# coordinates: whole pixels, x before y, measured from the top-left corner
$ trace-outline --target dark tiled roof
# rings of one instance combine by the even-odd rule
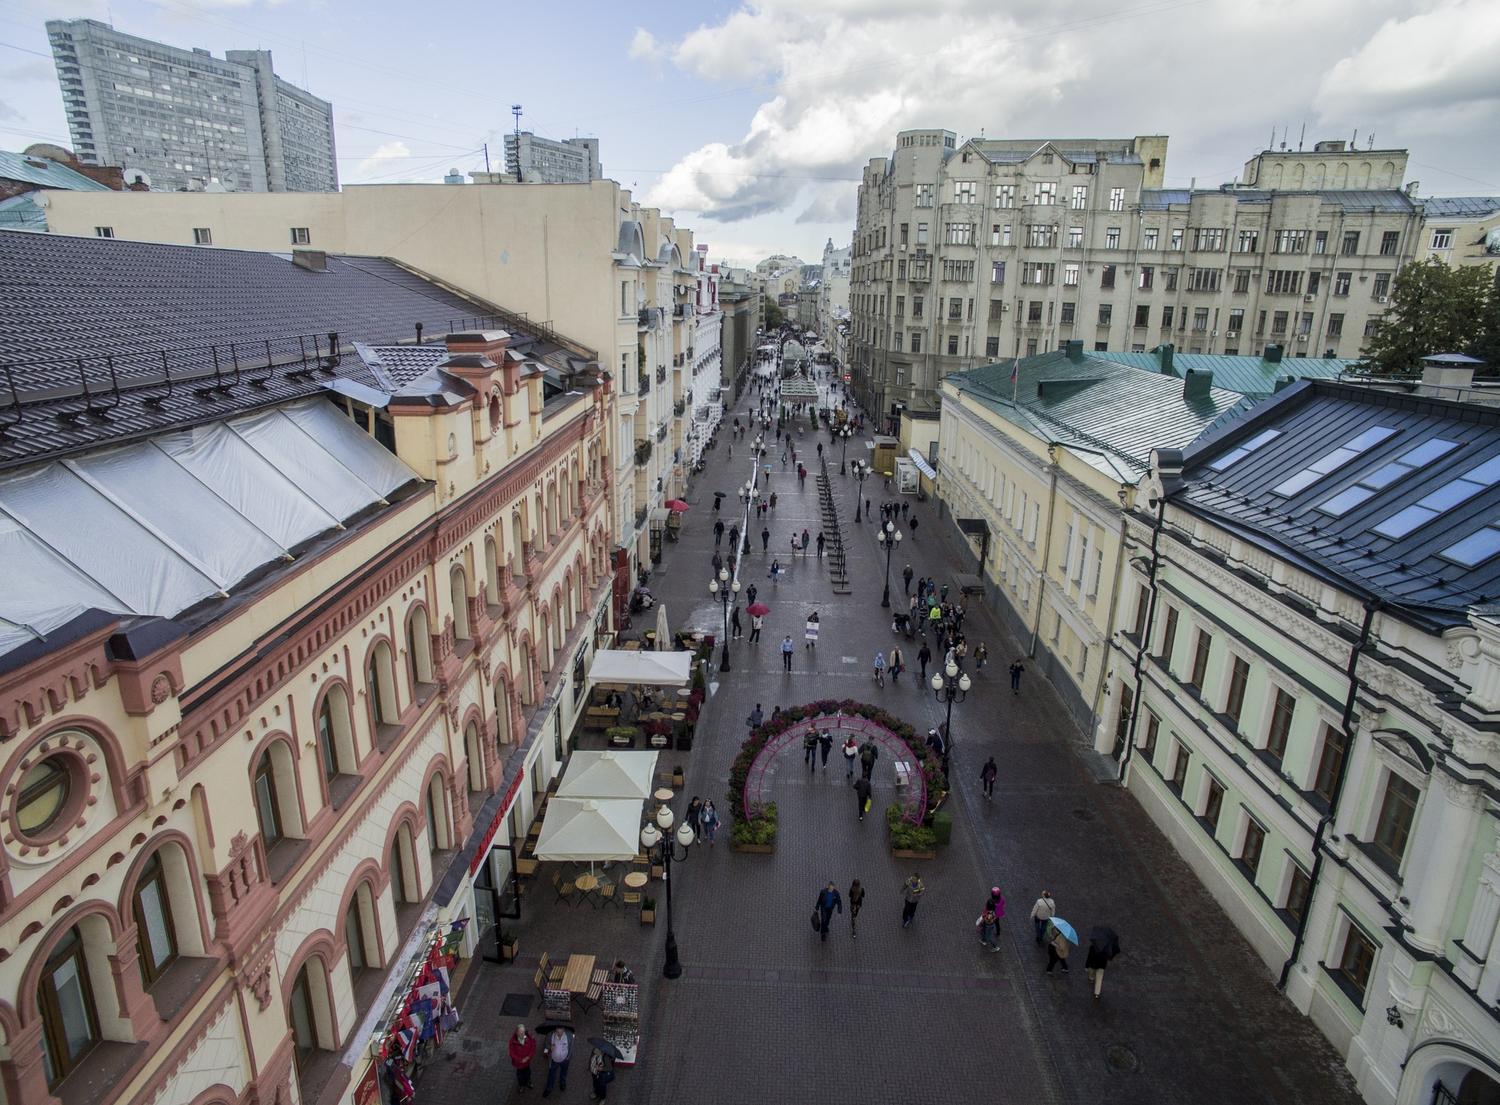
[[[496,307],[455,293],[386,259],[329,255],[326,271],[313,272],[293,264],[288,255],[0,230],[0,467],[232,415],[242,411],[319,392],[333,378],[348,377],[375,387],[381,386],[357,355],[347,353],[329,364],[328,333],[336,332],[345,351],[356,341],[393,343],[414,338],[417,322],[438,341],[449,331],[496,325],[520,340],[513,315],[494,321]]]
[[[1185,452],[1182,490],[1176,493],[1176,501],[1317,574],[1405,609],[1414,619],[1436,626],[1463,623],[1466,607],[1500,598],[1500,555],[1466,566],[1442,555],[1457,543],[1500,521],[1500,479],[1443,508],[1397,537],[1382,535],[1375,528],[1438,490],[1460,491],[1458,478],[1500,454],[1500,409],[1436,400],[1318,380],[1297,383]],[[1286,487],[1285,482],[1360,434],[1380,428],[1396,431],[1300,489]],[[1417,467],[1387,467],[1417,446],[1436,439],[1452,442],[1457,447]],[[1269,429],[1280,435],[1218,472],[1211,464]],[[1337,514],[1325,510],[1342,491],[1357,500],[1362,479],[1381,485],[1362,501]]]

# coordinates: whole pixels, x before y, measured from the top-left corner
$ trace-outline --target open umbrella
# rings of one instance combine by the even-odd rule
[[[677,499],[667,501],[664,505],[669,511],[676,512],[682,512],[690,509],[689,504],[682,500]]]
[[[1118,936],[1110,926],[1100,925],[1092,928],[1089,935],[1091,947],[1095,949],[1107,959],[1111,959],[1121,952]]]
[[[1077,933],[1073,926],[1061,918],[1054,916],[1051,920],[1051,924],[1070,942],[1075,945],[1079,945],[1079,938]]]
[[[588,1042],[604,1054],[617,1061],[623,1058],[622,1052],[611,1042],[607,1039],[602,1037],[590,1037]]]
[[[747,612],[753,616],[765,616],[770,612],[770,608],[766,604],[759,602],[751,603],[747,608]]]

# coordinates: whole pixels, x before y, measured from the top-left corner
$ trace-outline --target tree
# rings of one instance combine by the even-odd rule
[[[1465,266],[1451,267],[1435,256],[1424,261],[1408,263],[1394,278],[1389,309],[1378,319],[1362,355],[1366,366],[1376,372],[1405,375],[1420,371],[1421,357],[1444,352],[1463,352],[1473,348],[1482,334],[1490,298],[1489,275],[1484,268]]]
[[[1479,333],[1467,353],[1485,362],[1485,367],[1481,371],[1488,375],[1500,375],[1500,274],[1490,286],[1487,304],[1484,309]]]
[[[765,325],[768,333],[781,327],[784,321],[784,315],[778,304],[773,301],[767,301],[765,305]]]

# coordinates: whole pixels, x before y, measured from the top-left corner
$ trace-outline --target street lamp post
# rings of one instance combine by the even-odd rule
[[[952,709],[955,701],[963,701],[971,687],[971,681],[967,673],[961,673],[957,665],[949,661],[945,666],[946,679],[944,673],[935,672],[930,681],[939,702],[946,702],[946,714],[943,731],[944,759],[944,774],[948,775],[948,760],[951,753],[953,739],[951,725]]]
[[[858,524],[861,520],[862,490],[862,485],[869,473],[869,464],[856,459],[853,466],[853,475],[856,482],[856,509],[854,513],[854,522]]]
[[[723,614],[723,649],[719,671],[724,672],[730,671],[729,646],[729,606],[731,595],[737,597],[741,586],[737,579],[731,581],[727,568],[721,568],[716,579],[711,579],[709,585],[710,594],[719,598]]]
[[[666,954],[662,974],[669,979],[677,979],[682,972],[672,918],[671,867],[674,858],[680,863],[686,860],[695,839],[692,828],[685,822],[678,826],[674,838],[665,834],[670,832],[674,819],[671,809],[664,804],[657,812],[654,824],[648,821],[641,830],[640,841],[648,853],[659,845],[663,864],[663,879],[666,890],[666,913],[667,925]]]
[[[838,427],[836,431],[841,440],[841,455],[840,474],[845,475],[845,459],[847,447],[847,442],[852,433],[852,426],[847,422],[843,425]]]
[[[885,608],[890,608],[890,568],[891,556],[896,545],[901,541],[903,536],[892,521],[887,521],[883,529],[877,532],[877,541],[884,546],[886,551],[885,584],[881,605]]]

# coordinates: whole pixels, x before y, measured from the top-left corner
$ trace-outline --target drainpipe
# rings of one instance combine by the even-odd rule
[[[1118,556],[1112,582],[1108,617],[1105,626],[1112,627],[1115,623],[1123,573],[1125,540],[1127,531],[1125,512],[1122,508],[1119,526]],[[1090,733],[1092,734],[1097,723],[1099,707],[1103,693],[1108,672],[1107,653],[1108,639],[1105,643],[1106,648],[1100,659],[1100,667],[1091,704]]]
[[[1047,589],[1047,572],[1049,567],[1051,546],[1051,537],[1055,511],[1058,466],[1057,457],[1057,443],[1049,442],[1048,449],[1051,472],[1049,491],[1047,519],[1042,552],[1036,613],[1034,617],[1030,643],[1027,656],[1034,659]]]
[[[1380,608],[1380,600],[1367,598],[1364,604],[1365,612],[1359,638],[1351,649],[1346,669],[1348,688],[1340,725],[1346,737],[1348,753],[1343,758],[1336,776],[1328,811],[1320,819],[1316,827],[1313,845],[1313,862],[1307,904],[1296,928],[1293,947],[1281,970],[1277,985],[1284,992],[1292,969],[1299,960],[1308,922],[1312,914],[1324,859],[1324,839],[1339,810],[1340,800],[1354,748],[1355,736],[1352,727],[1356,695],[1360,685],[1357,676],[1358,659],[1369,640],[1374,616]]]
[[[1149,642],[1152,638],[1159,591],[1157,583],[1158,569],[1160,560],[1159,541],[1164,522],[1164,514],[1167,496],[1165,490],[1157,502],[1156,518],[1153,523],[1148,574],[1148,585],[1150,596],[1146,621],[1132,668],[1135,691],[1125,746],[1120,759],[1117,778],[1123,785],[1128,765],[1135,746],[1135,736],[1143,694],[1141,671]]]

